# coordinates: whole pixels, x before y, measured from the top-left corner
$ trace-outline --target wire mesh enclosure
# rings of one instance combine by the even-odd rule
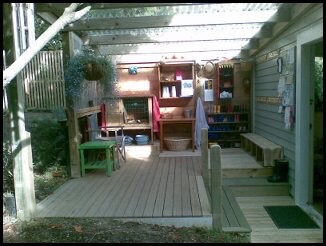
[[[124,115],[124,119],[126,124],[145,123],[149,123],[148,99],[149,98],[123,98]]]

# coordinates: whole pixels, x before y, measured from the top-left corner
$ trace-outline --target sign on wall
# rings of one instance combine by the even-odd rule
[[[209,101],[214,101],[213,90],[213,79],[206,79],[204,82],[204,101],[208,102]]]
[[[296,61],[295,54],[295,47],[282,51],[279,56],[277,60],[277,68],[280,75],[278,86],[278,95],[281,99],[281,103],[278,111],[280,113],[284,113],[284,121],[286,129],[291,129],[293,125],[294,120],[295,98],[295,59]]]

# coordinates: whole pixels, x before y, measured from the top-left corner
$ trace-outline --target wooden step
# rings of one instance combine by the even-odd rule
[[[230,187],[231,191],[234,196],[278,196],[289,195],[290,191],[290,186],[287,182],[273,183],[267,181],[267,178],[261,177],[257,177],[255,178],[223,178],[223,185]]]
[[[232,193],[231,189],[227,186],[222,186],[222,206],[223,210],[222,223],[222,230],[225,232],[251,233],[252,230],[246,219],[233,194]]]
[[[262,168],[232,168],[234,169],[228,168],[222,168],[222,174],[223,178],[230,178],[235,177],[250,178],[261,177],[265,177],[265,178],[272,175],[272,168],[270,167],[266,167]]]

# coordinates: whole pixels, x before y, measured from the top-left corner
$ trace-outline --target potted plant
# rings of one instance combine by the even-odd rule
[[[75,97],[79,97],[84,84],[86,84],[82,82],[85,80],[99,81],[103,86],[105,92],[108,93],[113,92],[116,81],[116,67],[114,63],[111,58],[96,54],[93,50],[85,46],[80,52],[71,58],[67,63],[65,69],[65,88],[67,96]]]

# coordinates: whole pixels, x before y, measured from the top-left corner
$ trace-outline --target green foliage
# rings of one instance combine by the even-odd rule
[[[116,80],[117,74],[115,65],[111,59],[104,56],[98,55],[92,50],[86,47],[84,47],[81,51],[69,60],[65,68],[65,81],[66,95],[73,97],[79,97],[83,88],[85,77],[86,65],[90,63],[100,64],[102,67],[103,77],[99,80],[103,86],[104,91],[106,95],[114,95],[114,91]]]
[[[14,187],[13,168],[13,160],[11,151],[9,141],[3,141],[3,191],[8,191],[6,192],[14,193]]]
[[[62,37],[60,32],[59,31],[42,49],[42,51],[61,50],[62,50]],[[50,27],[50,24],[44,21],[37,15],[35,15],[34,21],[35,27],[35,37],[36,39],[45,31]]]
[[[49,167],[56,166],[67,166],[68,160],[68,152],[66,143],[68,142],[68,138],[65,127],[61,125],[57,122],[49,119],[44,119],[46,120],[37,121],[31,129],[31,140],[32,146],[33,162],[34,170],[39,173],[44,173]]]
[[[316,58],[315,63],[315,111],[319,111],[317,112],[323,111],[323,58]]]

